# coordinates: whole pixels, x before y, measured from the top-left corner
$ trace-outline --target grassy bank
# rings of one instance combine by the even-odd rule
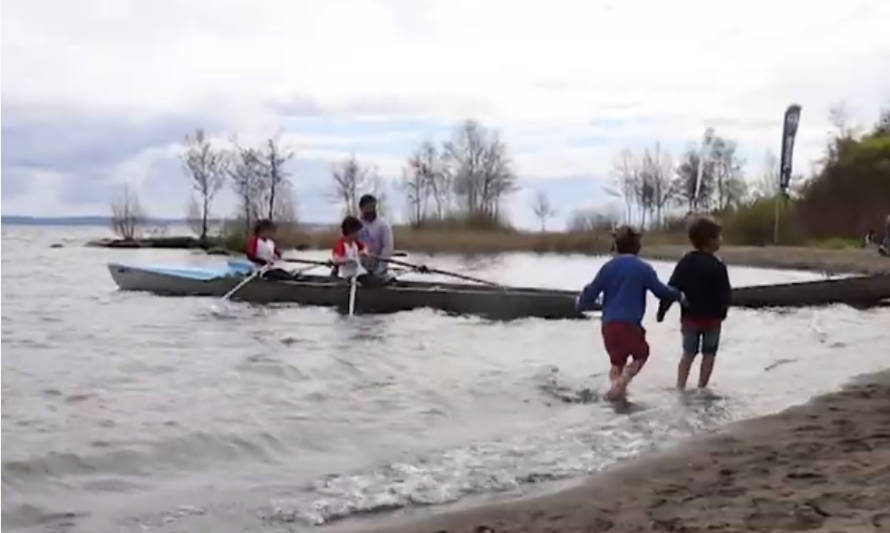
[[[608,253],[611,247],[612,239],[609,232],[558,232],[536,233],[501,230],[445,229],[415,229],[398,225],[393,229],[396,249],[434,254],[439,253],[485,254],[511,252],[562,253],[584,253],[589,254]],[[314,232],[309,238],[308,247],[325,249],[331,246],[340,235],[336,231]],[[684,242],[685,236],[674,234],[659,234],[646,237],[648,241],[664,244],[679,244]]]
[[[528,233],[511,231],[454,229],[448,230],[419,230],[397,226],[393,230],[397,250],[427,253],[489,254],[511,252],[605,254],[610,252],[611,238],[609,232],[572,232]],[[813,242],[806,246],[743,246],[726,243],[720,251],[721,257],[729,264],[784,269],[794,269],[833,273],[857,273],[870,274],[890,272],[890,259],[880,256],[873,250],[864,250],[856,246],[854,241],[833,240]],[[651,259],[678,260],[690,249],[685,232],[653,233],[644,235],[642,255]],[[300,244],[307,248],[328,249],[340,235],[334,230],[303,235]]]

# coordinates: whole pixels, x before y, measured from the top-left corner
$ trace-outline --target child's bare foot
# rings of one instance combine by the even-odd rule
[[[622,399],[625,395],[626,391],[622,388],[616,383],[607,391],[604,397],[607,401],[617,401]]]

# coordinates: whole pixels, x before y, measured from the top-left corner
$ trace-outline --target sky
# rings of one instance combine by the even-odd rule
[[[559,214],[551,224],[558,227],[575,208],[609,208],[612,200],[605,193],[617,153],[624,148],[640,150],[658,143],[676,155],[699,143],[706,126],[737,142],[750,181],[762,173],[766,150],[779,151],[783,110],[793,102],[803,106],[794,159],[795,173],[809,174],[831,131],[829,107],[843,101],[852,122],[870,126],[890,101],[890,4],[887,0],[718,2],[691,0],[484,1],[438,0],[317,1],[277,0],[240,1],[4,0],[2,6],[2,214],[55,216],[107,214],[110,199],[127,184],[136,190],[149,213],[158,217],[183,217],[191,189],[179,161],[184,136],[199,126],[220,143],[234,135],[247,145],[275,135],[297,150],[290,167],[300,218],[312,222],[333,222],[341,212],[331,201],[330,164],[351,154],[376,167],[391,189],[391,217],[399,219],[405,211],[395,187],[406,157],[419,142],[446,140],[459,122],[470,117],[499,132],[509,148],[521,189],[506,201],[506,210],[517,227],[536,227],[530,200],[539,189],[548,193]],[[215,199],[215,215],[234,213],[235,197],[226,189]]]

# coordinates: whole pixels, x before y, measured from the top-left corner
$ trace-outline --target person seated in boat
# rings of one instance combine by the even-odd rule
[[[274,240],[277,227],[271,220],[263,219],[255,222],[253,234],[247,242],[246,257],[255,265],[261,267],[269,267],[263,274],[263,279],[284,280],[292,278],[291,274],[285,270],[272,266],[277,261],[281,259],[281,254]]]
[[[341,223],[341,236],[336,242],[332,251],[332,262],[334,266],[334,275],[344,278],[356,278],[364,281],[367,273],[362,261],[367,255],[367,248],[359,237],[363,228],[362,222],[354,216],[346,216]]]
[[[392,227],[378,215],[378,201],[372,194],[364,194],[359,201],[360,216],[363,227],[359,238],[367,247],[368,254],[364,261],[365,266],[370,274],[379,280],[384,282],[389,281],[391,277],[388,271],[388,259],[392,256],[394,245]]]
[[[629,383],[639,372],[648,358],[650,349],[645,337],[645,330],[641,324],[646,308],[646,292],[651,291],[661,300],[674,300],[683,299],[680,291],[662,283],[652,267],[638,257],[641,246],[641,234],[629,226],[621,226],[615,230],[614,237],[616,255],[602,266],[591,283],[584,287],[576,300],[578,310],[585,310],[594,308],[600,294],[603,294],[601,328],[605,348],[611,363],[610,375],[611,387],[605,398],[612,400],[623,398]]]

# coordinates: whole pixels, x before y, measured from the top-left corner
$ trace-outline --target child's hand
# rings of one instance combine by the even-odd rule
[[[681,306],[684,307],[689,307],[689,303],[684,292],[680,291],[678,300]]]

